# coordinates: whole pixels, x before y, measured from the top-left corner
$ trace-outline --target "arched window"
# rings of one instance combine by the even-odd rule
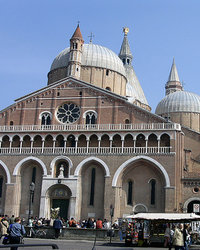
[[[155,205],[155,200],[156,196],[155,198],[156,190],[156,182],[153,178],[150,182],[150,192],[151,202],[150,200],[151,205]]]
[[[136,147],[145,147],[145,143],[146,145],[145,140],[145,136],[143,134],[139,134],[136,138]]]
[[[35,183],[36,179],[36,167],[33,167],[32,174],[32,182]]]
[[[33,167],[32,172],[32,183],[34,183],[35,185],[36,179],[36,167]],[[33,192],[32,199],[32,204],[34,201],[34,194]]]
[[[86,115],[86,124],[91,125],[92,124],[96,124],[96,120],[97,116],[96,113],[95,113],[91,111],[89,112],[87,112]]]
[[[94,203],[94,196],[95,192],[94,194],[95,188],[95,178],[96,172],[95,168],[92,168],[91,177],[91,183],[90,198],[90,205],[92,205],[93,207]]]
[[[130,120],[129,119],[125,119],[125,124],[130,124]]]
[[[132,181],[128,181],[128,188],[127,199],[127,203],[128,205],[132,205],[133,201],[132,197],[133,195],[133,182]]]
[[[45,112],[41,114],[40,117],[41,121],[41,125],[50,125],[51,123],[51,114],[49,112]]]
[[[75,147],[76,146],[76,142],[75,137],[74,135],[69,135],[67,138],[67,147]]]
[[[2,197],[3,185],[3,177],[1,175],[0,180],[0,199]]]
[[[167,134],[162,134],[162,136],[160,138],[160,146],[163,147],[170,147],[170,136]]]
[[[111,88],[110,87],[106,87],[106,90],[111,91]]]
[[[77,49],[78,48],[78,44],[74,42],[73,45],[73,49]]]

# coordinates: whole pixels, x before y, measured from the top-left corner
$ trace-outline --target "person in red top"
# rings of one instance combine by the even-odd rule
[[[96,222],[96,229],[102,229],[103,225],[102,220],[98,219]]]
[[[70,218],[72,219],[69,221],[69,227],[76,227],[76,220],[75,222],[74,218]]]

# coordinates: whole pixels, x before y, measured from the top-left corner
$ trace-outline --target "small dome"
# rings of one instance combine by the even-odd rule
[[[177,91],[175,92],[170,94],[166,96],[160,102],[157,106],[155,113],[159,115],[168,113],[173,112],[191,112],[200,113],[200,96],[196,94],[190,92],[184,91]]]
[[[82,66],[91,66],[109,69],[117,72],[121,74],[126,77],[126,75],[124,67],[122,62],[118,56],[118,55],[114,53],[114,52],[107,48],[99,45],[91,44],[84,44],[83,47],[82,60],[81,62]],[[55,58],[51,66],[50,72],[51,71],[55,69],[63,67],[67,67],[69,60],[69,48],[66,48]]]

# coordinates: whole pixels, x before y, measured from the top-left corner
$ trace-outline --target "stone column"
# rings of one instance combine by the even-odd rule
[[[114,218],[113,218],[114,220],[121,217],[122,215],[119,213],[121,212],[120,209],[120,201],[121,191],[121,187],[113,187],[114,197]]]
[[[136,152],[135,148],[136,150],[136,138],[133,139],[134,147],[133,145],[134,149],[134,154]]]
[[[112,146],[112,141],[114,140],[110,139],[109,138],[110,144],[110,152],[111,154]]]
[[[20,155],[22,151],[22,149],[23,137],[22,139],[21,137],[20,142]]]
[[[47,209],[48,209],[46,205],[46,197],[41,195],[40,200],[40,208],[39,217],[46,218],[48,217],[50,219],[48,216],[48,212]]]
[[[42,154],[44,151],[44,146],[45,140],[46,139],[42,138]]]
[[[9,149],[9,153],[11,153],[12,142],[12,138],[8,141],[10,142]]]
[[[86,138],[87,146],[87,152],[88,154],[89,146],[89,138]]]
[[[66,153],[66,146],[67,140],[68,139],[64,138],[64,153]]]
[[[56,139],[54,137],[53,142],[53,154],[55,150]]]
[[[158,153],[160,153],[160,138],[158,138],[157,142],[158,140]]]
[[[71,217],[75,218],[75,214],[76,202],[76,197],[70,197],[69,208],[68,217],[71,218]]]
[[[100,148],[101,142],[101,138],[98,138],[98,153],[100,153]]]
[[[175,201],[175,187],[165,187],[165,207],[164,211],[167,213],[177,211],[176,209],[178,209]]]
[[[145,153],[147,154],[148,141],[148,138],[145,138]]]
[[[34,139],[32,137],[31,140],[31,152],[32,154],[33,144]]]
[[[14,196],[15,198],[15,193],[16,185],[13,183],[9,184],[6,184],[5,201],[5,208],[4,213],[10,215],[15,214],[13,215],[17,216],[19,215],[19,211],[18,207],[16,207],[15,201]]]
[[[122,148],[121,151],[123,154],[124,150],[124,138],[122,138],[121,142],[122,140],[122,146],[121,144]]]
[[[105,180],[104,195],[104,218],[108,219],[109,221],[110,219],[110,206],[111,204],[114,208],[114,203],[113,194],[111,198],[110,188],[111,186],[112,185],[110,176],[105,176]]]
[[[76,136],[75,141],[75,153],[77,153],[78,142],[78,138]]]

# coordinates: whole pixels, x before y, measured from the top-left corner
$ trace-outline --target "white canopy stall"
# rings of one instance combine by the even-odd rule
[[[138,214],[126,216],[126,218],[141,220],[155,220],[172,221],[190,221],[199,220],[200,222],[200,216],[195,214],[196,213],[138,213]]]

